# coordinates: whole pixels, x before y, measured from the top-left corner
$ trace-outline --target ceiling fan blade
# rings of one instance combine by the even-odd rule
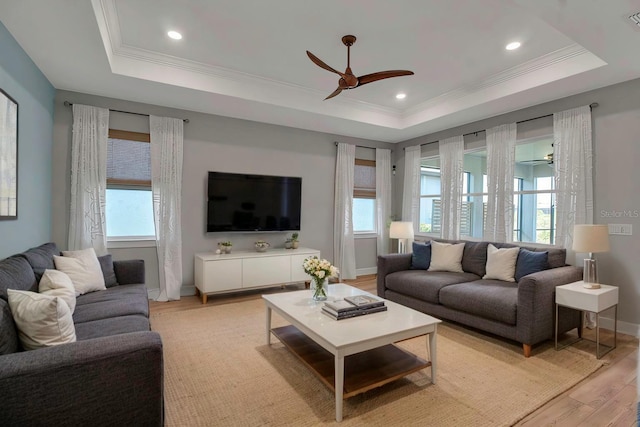
[[[358,86],[359,86],[380,80],[388,78],[410,75],[415,74],[411,71],[405,70],[390,70],[386,71],[383,71],[365,75],[358,78]]]
[[[343,89],[339,87],[340,88],[338,88],[328,96],[324,99],[326,100],[334,97],[341,93],[341,92]]]
[[[344,74],[336,70],[325,63],[309,51],[306,51],[307,54],[311,61],[313,62],[320,67],[326,70],[337,74],[341,76],[342,77],[344,77]]]

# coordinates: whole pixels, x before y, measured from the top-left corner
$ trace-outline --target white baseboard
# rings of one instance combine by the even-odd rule
[[[159,288],[155,288],[153,289],[148,289],[147,291],[149,300],[156,300],[158,297],[160,293],[160,292]]]
[[[369,275],[378,273],[377,272],[377,267],[371,267],[369,268],[365,268],[357,269],[356,272],[356,276]]]
[[[180,290],[180,295],[183,296],[192,296],[196,294],[195,290],[196,290],[195,286],[193,285],[185,286],[183,285]],[[156,300],[159,296],[160,292],[159,288],[155,288],[153,289],[149,289],[147,290],[148,294],[148,299],[152,300]]]
[[[618,320],[617,323],[617,331],[621,333],[629,335],[640,338],[640,325],[622,321]],[[614,330],[614,319],[605,317],[600,317],[601,324],[601,328],[610,330]]]

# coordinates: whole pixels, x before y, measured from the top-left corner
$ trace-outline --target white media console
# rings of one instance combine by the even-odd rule
[[[307,248],[300,248],[296,249],[271,249],[265,252],[247,251],[240,251],[229,254],[201,253],[195,254],[195,282],[196,292],[202,296],[202,302],[207,303],[207,295],[212,294],[259,288],[290,283],[309,281],[309,277],[303,270],[303,261],[307,258],[314,255],[320,257],[320,251]]]

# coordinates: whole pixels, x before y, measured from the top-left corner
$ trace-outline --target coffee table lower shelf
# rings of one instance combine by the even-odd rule
[[[343,398],[348,398],[378,387],[401,378],[409,374],[431,366],[431,362],[423,360],[415,355],[392,344],[383,346],[345,357],[344,389]],[[272,333],[320,379],[326,385],[335,393],[335,359],[333,355],[305,335],[293,325],[270,329]]]

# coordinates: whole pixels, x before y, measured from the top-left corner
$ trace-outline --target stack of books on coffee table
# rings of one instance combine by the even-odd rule
[[[350,296],[340,300],[325,302],[322,308],[322,312],[332,318],[338,320],[384,311],[388,310],[383,300],[367,295],[359,295],[355,296]]]

